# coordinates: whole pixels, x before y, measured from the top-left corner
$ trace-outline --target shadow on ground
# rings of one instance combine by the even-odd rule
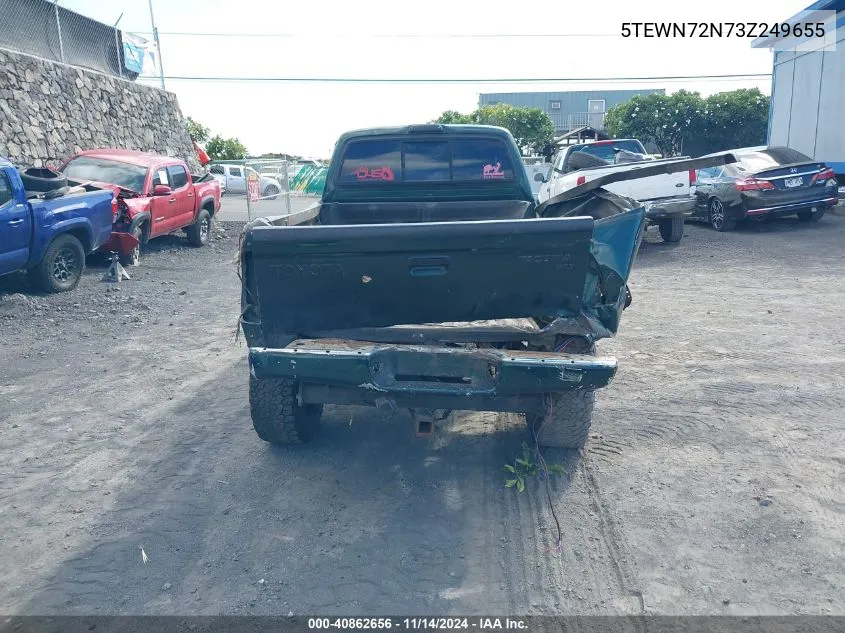
[[[429,440],[414,438],[411,417],[401,414],[389,421],[364,408],[327,407],[323,432],[312,444],[277,449],[260,441],[251,430],[245,386],[246,364],[239,361],[222,384],[207,384],[158,419],[144,417],[135,423],[145,427],[125,465],[130,483],[107,498],[90,523],[88,544],[59,564],[50,581],[36,591],[22,613],[119,614],[279,613],[424,614],[526,608],[526,573],[523,557],[534,558],[538,532],[551,549],[556,539],[554,523],[541,512],[527,512],[532,504],[545,504],[545,490],[534,480],[522,495],[504,487],[503,465],[512,461],[530,435],[518,420],[500,416],[473,416]],[[574,452],[554,451],[545,456],[574,473],[579,459]],[[556,477],[551,490],[557,504],[566,501],[569,478]]]

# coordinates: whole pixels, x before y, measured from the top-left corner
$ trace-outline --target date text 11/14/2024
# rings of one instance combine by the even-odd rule
[[[527,630],[526,622],[518,618],[502,617],[476,617],[472,618],[456,617],[422,617],[400,618],[308,618],[308,630],[471,630]]]

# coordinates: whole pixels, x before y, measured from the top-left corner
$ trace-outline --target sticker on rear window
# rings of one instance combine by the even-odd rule
[[[394,174],[392,169],[386,166],[384,167],[370,169],[364,166],[362,166],[352,172],[352,175],[359,181],[370,180],[394,181]]]
[[[499,161],[495,165],[487,164],[483,166],[483,175],[482,173],[484,179],[502,179],[506,176]]]

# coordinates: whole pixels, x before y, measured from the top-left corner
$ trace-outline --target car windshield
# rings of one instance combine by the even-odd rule
[[[737,154],[739,165],[737,165],[741,170],[749,172],[756,172],[779,167],[785,165],[807,162],[812,162],[812,159],[801,153],[792,149],[784,147],[775,147],[767,149]]]
[[[609,143],[589,144],[574,147],[572,152],[583,152],[601,159],[609,163],[613,163],[615,155],[614,148],[636,153],[644,153],[644,149],[638,141],[634,140],[621,140]]]
[[[69,179],[77,181],[94,181],[113,184],[137,192],[142,192],[147,172],[147,168],[112,160],[84,156],[80,156],[71,160],[64,169],[64,173]]]

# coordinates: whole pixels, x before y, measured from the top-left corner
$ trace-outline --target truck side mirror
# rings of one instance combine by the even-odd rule
[[[153,196],[166,196],[171,194],[172,190],[170,186],[159,184],[155,184],[153,191]]]
[[[534,174],[534,181],[539,182],[546,182],[546,178],[544,174],[539,172]]]

